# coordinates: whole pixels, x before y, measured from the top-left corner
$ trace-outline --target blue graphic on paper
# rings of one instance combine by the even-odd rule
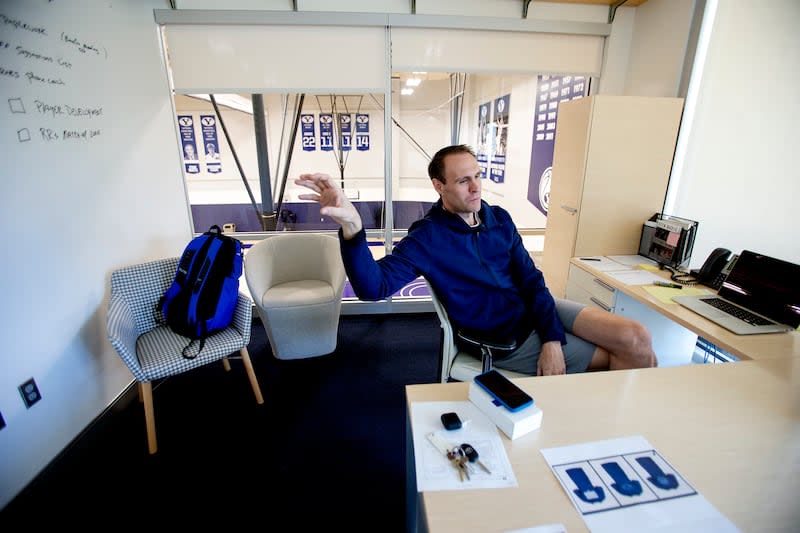
[[[628,507],[693,496],[698,493],[654,450],[645,450],[622,455],[599,457],[553,466],[554,472],[580,512],[585,515],[605,512]]]
[[[476,153],[476,157],[481,170],[481,177],[485,179],[487,177],[488,159],[488,154],[493,142],[493,136],[494,126],[491,122],[491,114],[492,106],[487,102],[479,106],[478,113],[478,137]]]
[[[369,114],[356,114],[356,149],[359,151],[368,151],[370,147],[369,128]]]
[[[673,474],[667,474],[658,466],[652,458],[648,457],[639,457],[635,459],[647,472],[650,476],[648,480],[659,488],[667,490],[668,489],[676,489],[679,485],[676,476]]]
[[[315,119],[313,114],[301,114],[301,133],[302,149],[305,151],[316,151]]]
[[[538,77],[534,118],[534,125],[531,154],[531,164],[529,176],[528,199],[539,211],[546,215],[549,207],[549,198],[552,181],[552,166],[558,106],[560,102],[581,98],[586,95],[588,87],[587,78],[583,76],[565,76],[561,77],[542,75]]]
[[[201,130],[203,138],[203,144],[205,151],[206,168],[208,173],[216,174],[221,172],[221,167],[218,138],[216,126],[217,120],[215,115],[200,115]]]
[[[332,151],[334,147],[333,142],[333,116],[329,113],[319,113],[320,129],[320,149],[323,151]]]
[[[350,114],[339,114],[340,126],[340,146],[343,151],[350,151],[352,147],[352,118]]]
[[[506,150],[508,139],[508,127],[509,115],[510,95],[506,95],[494,100],[494,125],[495,133],[492,146],[492,151],[489,178],[496,183],[503,183],[505,177],[506,155]]]
[[[629,479],[625,472],[617,462],[607,462],[602,464],[603,469],[611,476],[614,482],[611,485],[612,488],[621,494],[627,496],[635,496],[642,493],[642,487],[639,481]]]
[[[605,494],[603,488],[592,484],[592,483],[582,468],[568,468],[566,472],[578,488],[572,491],[583,501],[587,503],[595,503],[602,502],[605,498]]]
[[[192,115],[178,115],[177,119],[182,148],[185,171],[191,174],[195,174],[200,172],[200,167],[196,144],[194,126],[194,121]]]

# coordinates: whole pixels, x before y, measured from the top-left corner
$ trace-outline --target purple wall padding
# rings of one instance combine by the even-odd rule
[[[231,223],[236,224],[236,232],[258,232],[263,230],[255,208],[250,204],[208,204],[208,205],[191,205],[195,233],[202,233],[215,224],[221,226]],[[320,215],[318,204],[310,202],[296,202],[292,203],[284,203],[278,217],[278,230],[338,230],[338,224],[329,218]],[[405,230],[415,221],[423,217],[433,202],[399,201],[393,203],[394,227]],[[378,229],[382,227],[383,211],[383,202],[353,202],[361,216],[365,229]]]

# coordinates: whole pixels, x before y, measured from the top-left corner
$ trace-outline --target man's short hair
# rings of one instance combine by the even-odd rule
[[[453,145],[440,149],[432,158],[428,166],[428,173],[431,180],[436,179],[445,184],[444,167],[444,160],[447,156],[452,154],[467,153],[475,157],[476,156],[472,148],[467,145],[462,144],[460,145]]]

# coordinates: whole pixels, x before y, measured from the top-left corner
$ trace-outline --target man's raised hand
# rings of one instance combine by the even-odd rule
[[[302,174],[294,183],[315,192],[298,195],[300,199],[316,201],[320,204],[320,215],[329,216],[342,226],[344,239],[348,239],[360,231],[363,226],[359,213],[353,205],[346,197],[344,193],[329,175],[321,173]]]

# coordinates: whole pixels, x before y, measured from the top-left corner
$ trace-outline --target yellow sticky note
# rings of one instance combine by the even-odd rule
[[[672,299],[673,296],[688,295],[694,295],[705,294],[710,292],[704,289],[693,287],[685,287],[681,289],[666,287],[654,286],[644,286],[645,290],[664,303],[675,303]]]
[[[644,264],[640,264],[639,263],[638,268],[650,271],[658,272],[661,268],[657,265]]]

